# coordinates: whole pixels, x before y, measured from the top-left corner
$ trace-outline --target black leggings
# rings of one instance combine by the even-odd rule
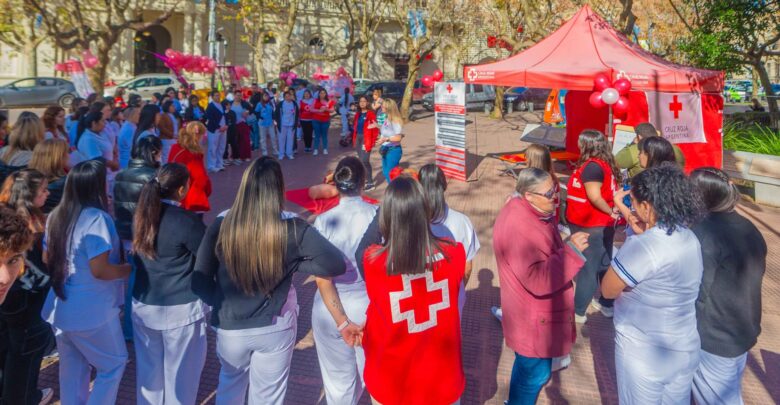
[[[304,144],[306,148],[310,149],[312,147],[313,135],[313,126],[311,120],[301,120],[300,123],[302,128]]]
[[[359,160],[363,163],[366,171],[366,185],[372,185],[374,184],[372,168],[370,160],[371,151],[364,151],[364,140],[362,134],[358,134],[356,140],[355,146]]]
[[[235,126],[233,125],[228,128],[227,133],[227,137],[226,142],[229,147],[225,149],[225,152],[223,158],[226,159],[239,159],[239,141],[238,132]]]

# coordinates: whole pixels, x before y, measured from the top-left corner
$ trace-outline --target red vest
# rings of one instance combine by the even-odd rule
[[[588,198],[582,179],[582,172],[587,165],[592,162],[598,164],[601,168],[604,174],[604,181],[602,182],[601,191],[602,198],[607,202],[610,207],[614,206],[613,199],[613,195],[616,189],[616,183],[609,164],[599,159],[590,159],[585,162],[573,173],[568,182],[566,216],[567,220],[571,223],[583,227],[595,227],[612,226],[615,222],[612,217],[593,206]]]
[[[450,405],[460,398],[465,386],[461,349],[461,332],[458,307],[458,295],[465,268],[465,252],[462,244],[453,245],[445,244],[442,249],[446,259],[439,259],[434,270],[420,274],[388,276],[385,267],[386,254],[373,257],[379,246],[375,245],[368,248],[364,254],[366,288],[369,300],[363,343],[365,354],[364,380],[370,395],[383,405]]]

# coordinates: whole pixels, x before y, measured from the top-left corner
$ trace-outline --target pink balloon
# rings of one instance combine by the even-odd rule
[[[288,86],[293,84],[293,79],[289,77],[285,80],[285,82]]]
[[[618,100],[613,106],[613,112],[617,115],[623,115],[627,113],[628,113],[630,105],[628,98],[624,96],[621,96]]]
[[[433,79],[431,76],[427,75],[424,75],[421,80],[423,85],[427,87],[429,87],[433,85]]]
[[[603,91],[611,86],[611,80],[609,76],[603,73],[599,73],[594,79],[594,89],[599,92]]]
[[[169,48],[169,49],[166,50],[164,54],[165,54],[165,56],[169,58],[173,58],[174,56],[175,55],[173,50]]]
[[[606,106],[606,105],[602,99],[601,96],[602,95],[600,91],[596,91],[591,94],[589,98],[589,102],[592,107],[598,109],[600,109]]]
[[[432,74],[432,76],[433,80],[438,82],[438,81],[442,80],[443,76],[443,72],[442,71],[437,69]]]
[[[99,60],[94,56],[88,56],[84,61],[84,65],[88,68],[92,68],[96,67],[99,63]]]
[[[627,96],[631,89],[631,83],[628,79],[624,78],[620,78],[613,83],[613,87],[619,92],[621,96]]]

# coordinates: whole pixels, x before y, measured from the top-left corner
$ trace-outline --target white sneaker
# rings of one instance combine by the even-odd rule
[[[323,152],[324,155],[328,155],[328,150],[326,149],[324,149]]]
[[[496,319],[500,322],[502,322],[503,316],[501,307],[493,306],[491,308],[491,312]]]
[[[571,359],[570,355],[565,355],[567,356],[560,357],[556,357],[552,359],[552,364],[551,371],[554,372],[567,368],[571,363]]]
[[[594,308],[602,313],[602,315],[608,318],[612,318],[614,315],[614,309],[611,307],[607,307],[600,304],[598,300],[598,299],[593,298],[591,304]]]
[[[45,388],[41,390],[42,396],[39,405],[46,405],[50,403],[53,398],[54,392],[52,388]]]
[[[575,313],[575,322],[581,324],[582,324],[586,323],[588,318],[587,315],[579,315]]]
[[[284,156],[282,155],[280,156],[278,156],[278,160],[280,161],[284,160]]]
[[[290,160],[294,160],[294,155],[292,155],[290,156],[286,157]]]
[[[319,150],[315,149],[312,154],[313,156],[317,156],[318,155],[318,151]]]

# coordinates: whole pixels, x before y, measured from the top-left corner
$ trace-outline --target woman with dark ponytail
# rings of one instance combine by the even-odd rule
[[[118,283],[130,273],[130,264],[122,264],[122,248],[113,220],[107,212],[106,169],[102,162],[89,160],[74,166],[67,178],[63,198],[49,217],[45,237],[45,254],[52,279],[53,294],[50,293],[42,312],[54,328],[60,357],[60,399],[63,404],[99,403],[104,404],[114,403],[126,364],[127,353],[118,316],[118,307],[122,300]],[[97,375],[90,395],[90,366],[96,369]]]
[[[133,246],[136,281],[133,287],[132,313],[137,375],[136,380],[138,404],[155,404],[171,402],[186,404],[195,404],[201,371],[206,359],[206,315],[210,309],[192,292],[191,281],[197,252],[206,227],[196,214],[181,207],[181,201],[188,192],[190,175],[185,166],[173,162],[162,167],[154,178],[143,187],[133,223]]]

